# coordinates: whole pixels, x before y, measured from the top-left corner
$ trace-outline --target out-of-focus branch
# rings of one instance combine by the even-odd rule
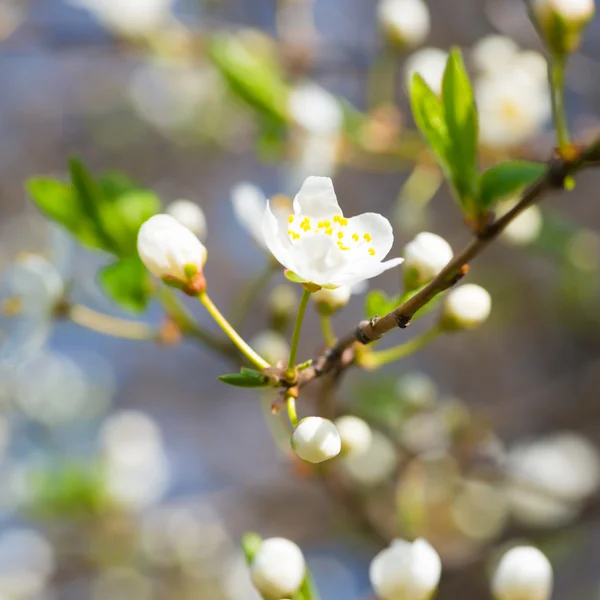
[[[398,327],[402,329],[407,327],[416,313],[436,296],[454,286],[468,272],[468,263],[479,255],[515,219],[525,210],[540,200],[551,191],[564,188],[565,180],[585,168],[597,165],[600,158],[600,137],[584,150],[573,150],[572,155],[552,159],[548,164],[545,174],[525,191],[521,199],[508,213],[479,230],[472,241],[448,263],[438,276],[416,294],[385,316],[361,322],[353,332],[339,339],[338,343],[313,361],[312,366],[301,372],[294,383],[281,377],[281,387],[303,386],[331,371],[346,368],[354,362],[354,349],[357,344],[365,345],[378,340],[383,336]]]

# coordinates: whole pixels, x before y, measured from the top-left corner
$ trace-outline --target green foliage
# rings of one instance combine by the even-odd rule
[[[243,103],[251,107],[265,118],[279,123],[288,121],[287,102],[289,90],[282,76],[277,70],[275,64],[256,53],[252,53],[240,40],[230,35],[217,35],[212,38],[208,47],[208,56],[224,78],[233,94],[239,98]]]
[[[480,196],[480,205],[488,209],[492,208],[495,202],[501,199],[512,196],[539,179],[545,172],[546,168],[544,164],[524,161],[506,161],[498,164],[484,172],[481,177]]]
[[[105,291],[117,304],[130,311],[139,312],[145,308],[149,297],[148,275],[138,259],[136,247],[137,234],[141,224],[160,210],[160,200],[152,191],[144,189],[123,174],[111,173],[95,178],[80,160],[72,159],[69,165],[71,184],[40,176],[27,181],[27,190],[33,201],[44,214],[64,227],[84,246],[105,251],[116,257],[117,261],[100,271],[99,280]]]
[[[250,567],[264,539],[258,534],[254,532],[248,532],[242,537],[241,544],[242,551],[244,555],[247,565]]]
[[[478,116],[472,87],[464,65],[460,51],[456,48],[451,51],[444,74],[442,90],[442,98],[446,127],[448,135],[447,159],[451,169],[453,185],[463,208],[469,213],[478,211],[473,205],[476,201],[479,175],[477,165],[478,129]]]
[[[306,575],[302,584],[298,592],[292,596],[292,600],[319,600],[319,594],[314,581],[313,577],[311,573],[307,567]]]
[[[236,373],[219,376],[218,379],[227,384],[235,387],[252,388],[259,388],[267,386],[269,383],[268,377],[258,371],[247,368],[241,368],[240,373]]]
[[[98,275],[99,281],[107,295],[119,305],[135,313],[143,311],[148,302],[151,289],[146,269],[137,256],[131,256],[117,261],[100,270]]]
[[[405,302],[422,289],[422,286],[418,289],[396,295],[391,297],[381,290],[373,290],[368,293],[365,299],[365,317],[368,319],[378,316],[384,316]],[[438,295],[430,301],[415,315],[415,319],[428,313],[434,309],[441,297]]]
[[[32,499],[28,511],[34,516],[41,518],[75,518],[96,516],[105,512],[113,505],[107,493],[101,467],[97,464],[67,462],[52,468],[34,471],[31,477],[30,482]]]

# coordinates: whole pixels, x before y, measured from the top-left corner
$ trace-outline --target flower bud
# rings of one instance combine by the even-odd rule
[[[435,234],[427,232],[421,232],[412,241],[407,244],[404,250],[404,258],[405,284],[408,289],[414,289],[427,283],[433,279],[450,261],[453,256],[453,251],[449,244],[441,237]]]
[[[384,33],[391,42],[402,47],[414,47],[422,43],[430,32],[430,15],[426,4],[421,0],[380,0],[377,11],[379,23]]]
[[[157,277],[161,278],[164,282],[180,288],[192,295],[200,293],[205,285],[202,271],[207,257],[207,251],[205,247],[195,235],[170,215],[160,214],[152,217],[141,226],[138,234],[137,247],[140,258],[148,270]]]
[[[187,200],[178,200],[169,204],[166,208],[165,212],[177,220],[181,224],[187,228],[202,241],[206,241],[207,229],[206,219],[202,209],[196,204]]]
[[[383,434],[377,431],[372,431],[372,437],[370,445],[364,452],[357,454],[351,454],[343,458],[343,467],[346,474],[353,482],[361,486],[368,487],[374,487],[386,481],[393,475],[397,468],[399,460],[394,444]]]
[[[283,598],[293,596],[299,589],[305,577],[306,567],[302,552],[296,544],[284,538],[270,538],[263,541],[259,547],[251,566],[251,578],[255,587],[266,600],[279,600]]]
[[[532,9],[541,35],[552,52],[560,55],[576,51],[580,44],[583,31],[592,19],[595,13],[595,0],[532,0]]]
[[[287,360],[290,352],[290,347],[285,337],[279,332],[272,330],[264,330],[252,338],[250,344],[260,356],[264,357],[269,363],[275,365],[280,362]]]
[[[382,600],[428,600],[437,588],[441,574],[441,560],[434,548],[425,539],[418,539],[413,543],[397,538],[390,546],[379,553],[371,563],[369,573],[371,584],[378,598]]]
[[[332,314],[345,306],[349,302],[352,292],[351,288],[348,286],[341,286],[334,289],[329,289],[323,288],[311,294],[311,296],[316,305],[317,311],[321,314],[327,316]]]
[[[294,432],[291,441],[292,447],[299,457],[308,462],[315,463],[319,463],[333,458],[339,454],[341,450],[341,438],[334,424],[329,420],[319,417],[308,417],[301,420]]]
[[[370,427],[364,420],[352,415],[347,415],[337,419],[334,423],[341,439],[342,452],[347,455],[351,455],[355,456],[363,454],[370,448],[372,440],[372,432]]]
[[[539,207],[534,205],[525,210],[509,223],[501,234],[503,239],[507,242],[514,245],[526,245],[535,241],[539,236],[541,232],[543,224],[543,218]],[[515,203],[507,203],[510,209]]]
[[[414,74],[417,73],[422,76],[425,81],[434,92],[439,95],[441,92],[443,77],[448,57],[448,53],[443,50],[436,48],[423,48],[410,56],[405,63],[405,77],[409,86]]]
[[[441,322],[442,327],[448,330],[452,330],[470,328],[476,327],[482,323],[488,318],[491,311],[491,298],[488,292],[480,286],[473,284],[464,284],[450,291],[446,297],[442,313]]]
[[[534,547],[523,546],[512,548],[502,557],[493,577],[492,586],[492,591],[496,600],[548,600],[551,596],[553,577],[551,564],[543,553]]]

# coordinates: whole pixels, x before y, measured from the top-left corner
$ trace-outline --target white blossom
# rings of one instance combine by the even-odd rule
[[[293,596],[299,589],[304,579],[306,571],[305,561],[301,550],[296,544],[284,538],[268,538],[261,543],[251,565],[251,575],[253,584],[266,600],[280,600],[284,598]]]
[[[377,596],[382,600],[427,600],[432,596],[438,585],[441,575],[442,567],[440,557],[432,546],[425,539],[418,539],[412,543],[401,539],[395,539],[389,547],[379,553],[371,563],[369,573],[371,584]]]
[[[263,233],[267,245],[277,260],[304,281],[323,287],[338,287],[344,285],[351,285],[376,276],[388,269],[400,264],[403,259],[397,259],[381,262],[392,247],[394,236],[389,221],[379,214],[367,213],[351,218],[344,217],[336,197],[331,179],[323,177],[308,177],[294,200],[294,212],[284,215],[274,213],[269,201],[262,224]]]
[[[470,328],[478,326],[488,318],[491,311],[491,298],[488,292],[481,287],[475,284],[465,284],[452,289],[447,295],[444,303],[442,320],[445,325],[450,328]]]
[[[515,245],[526,245],[535,241],[538,237],[541,231],[543,223],[542,214],[538,206],[535,205],[528,208],[511,221],[501,234],[503,239],[508,242]],[[509,203],[511,208],[515,203]]]
[[[412,54],[407,60],[404,67],[406,79],[409,85],[414,73],[419,73],[434,92],[440,95],[442,85],[443,76],[448,58],[448,53],[440,49],[434,48],[424,48]]]
[[[421,232],[414,239],[405,246],[404,253],[404,268],[406,275],[406,279],[409,279],[411,288],[418,287],[427,283],[433,279],[450,261],[453,256],[453,251],[449,244],[441,237],[435,234],[427,232]]]
[[[436,399],[438,392],[436,385],[432,378],[423,373],[414,371],[407,373],[399,377],[396,385],[396,389],[403,403],[413,409],[423,409],[433,405]]]
[[[171,279],[181,282],[187,282],[196,273],[202,273],[207,256],[207,251],[205,247],[195,235],[171,216],[162,214],[153,216],[142,225],[138,233],[137,246],[140,258],[150,272],[157,277]]]
[[[181,224],[187,228],[202,241],[206,241],[207,229],[206,217],[202,209],[196,204],[190,201],[181,199],[173,202],[166,207],[165,212],[177,220]]]
[[[312,294],[311,297],[318,309],[330,314],[344,307],[349,301],[352,294],[352,290],[350,286],[341,286],[334,289],[323,288]]]
[[[173,2],[173,0],[70,0],[73,4],[81,6],[89,11],[102,23],[119,34],[135,37],[151,34],[161,27],[168,19]]]
[[[287,359],[290,352],[290,347],[284,335],[277,331],[271,330],[264,330],[251,339],[250,344],[260,356],[264,357],[270,364],[276,364]]]
[[[398,465],[398,455],[393,443],[383,434],[377,431],[372,431],[372,438],[369,447],[363,452],[359,454],[352,454],[344,457],[343,462],[343,467],[347,476],[357,484],[367,487],[373,487],[387,480],[395,471]]]
[[[529,546],[521,546],[510,549],[501,559],[494,574],[492,582],[492,592],[496,600],[549,600],[552,592],[553,574],[551,565],[545,555],[536,548]]]
[[[339,131],[343,124],[343,113],[338,100],[324,88],[315,83],[307,81],[298,85],[291,91],[289,99],[289,110],[294,121],[304,129],[312,134],[323,135],[335,133]]]
[[[430,30],[430,14],[427,5],[421,0],[380,0],[377,11],[378,18],[380,25],[390,40],[403,46],[412,47],[419,45],[425,40]]]
[[[342,450],[345,455],[351,455],[355,456],[363,454],[370,448],[373,437],[371,427],[361,418],[351,415],[345,415],[335,420],[334,424],[340,436],[341,440]]]
[[[510,148],[523,143],[541,131],[551,115],[551,108],[549,92],[546,84],[542,85],[520,67],[486,76],[475,83],[475,94],[480,116],[480,143],[492,149]]]
[[[519,51],[518,45],[511,38],[496,34],[491,34],[480,39],[473,47],[471,51],[472,59],[474,64],[477,69],[484,73],[493,73],[504,69],[511,64],[513,60]]]
[[[315,463],[319,463],[333,458],[339,454],[341,450],[341,441],[340,436],[334,424],[329,420],[319,417],[308,417],[301,420],[295,430],[292,436],[292,447],[299,457],[308,462]]]
[[[538,28],[546,42],[555,53],[573,52],[579,46],[581,35],[585,27],[592,19],[595,13],[595,0],[532,0],[532,9],[538,24]]]

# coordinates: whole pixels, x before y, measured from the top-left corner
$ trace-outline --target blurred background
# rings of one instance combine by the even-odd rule
[[[419,230],[439,233],[458,251],[468,241],[469,232],[412,123],[406,89],[407,73],[418,69],[435,87],[444,50],[460,45],[475,82],[482,119],[482,163],[488,165],[510,156],[547,160],[553,147],[541,46],[520,0],[427,0],[432,23],[426,37],[408,49],[375,0],[0,0],[0,259],[3,312],[0,325],[0,599],[256,599],[238,544],[245,531],[291,538],[303,548],[323,599],[373,599],[367,576],[370,558],[395,535],[427,537],[444,558],[440,599],[489,598],[487,579],[498,550],[523,539],[537,544],[550,556],[557,573],[556,597],[599,598],[600,516],[600,315],[598,174],[586,172],[569,195],[559,193],[522,218],[472,266],[469,278],[493,294],[492,319],[477,331],[445,336],[411,358],[373,374],[353,370],[336,386],[313,386],[299,402],[299,414],[356,414],[370,421],[376,432],[367,455],[338,459],[326,470],[312,470],[290,456],[282,421],[269,410],[273,397],[222,385],[216,376],[235,370],[235,363],[172,328],[160,303],[154,301],[140,317],[115,304],[98,285],[97,270],[108,263],[106,255],[85,248],[38,212],[24,189],[31,176],[67,177],[67,159],[78,155],[93,173],[124,172],[167,204],[183,198],[200,206],[206,218],[207,278],[211,296],[266,356],[284,356],[300,291],[288,284],[253,237],[251,205],[277,193],[293,196],[307,174],[331,175],[346,215],[378,211],[394,222],[397,256]],[[567,107],[575,136],[585,141],[599,129],[600,23],[594,22],[567,73]],[[103,314],[161,328],[161,343],[103,335],[68,318],[56,308],[63,301]],[[345,333],[364,317],[364,291],[334,319],[335,331]],[[313,309],[303,332],[300,357],[309,358],[324,348]],[[401,274],[393,271],[369,284],[395,296],[401,291]],[[199,305],[185,301],[201,327],[219,333]],[[405,332],[389,335],[388,346],[426,329],[428,316]]]

